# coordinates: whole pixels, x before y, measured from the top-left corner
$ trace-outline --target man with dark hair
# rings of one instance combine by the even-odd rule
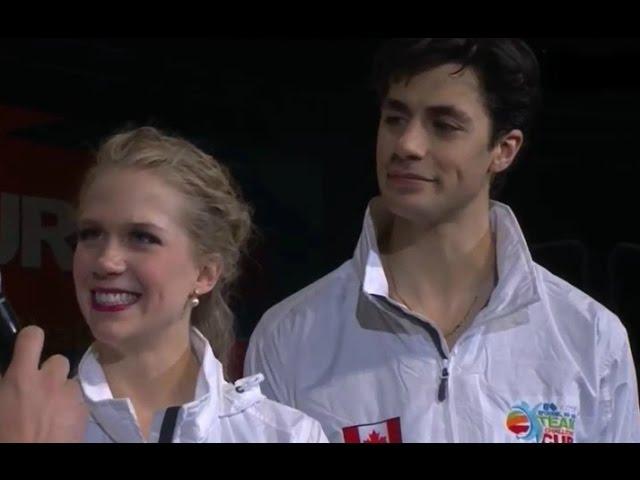
[[[599,442],[640,440],[640,417],[636,379],[627,334],[619,319],[591,298],[533,262],[516,218],[507,206],[490,200],[491,183],[507,170],[521,150],[539,100],[539,68],[535,56],[523,41],[512,39],[397,39],[383,46],[375,61],[374,78],[382,101],[377,146],[377,172],[380,194],[367,208],[363,230],[353,258],[333,272],[267,311],[250,340],[245,367],[247,374],[265,373],[264,394],[318,418],[331,442]]]

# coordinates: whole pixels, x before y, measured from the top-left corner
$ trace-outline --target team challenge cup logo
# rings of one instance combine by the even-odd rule
[[[576,417],[576,409],[572,407],[559,407],[553,403],[540,403],[531,408],[526,402],[522,402],[513,407],[507,415],[506,428],[515,435],[517,439],[527,442],[548,443],[573,443]]]

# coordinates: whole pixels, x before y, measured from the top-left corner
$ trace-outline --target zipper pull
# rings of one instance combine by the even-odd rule
[[[440,382],[438,392],[438,401],[443,402],[446,398],[447,388],[448,384],[449,372],[448,370],[449,360],[445,358],[443,361],[443,367],[441,371],[440,378]]]
[[[264,381],[264,375],[261,373],[259,373],[254,375],[239,379],[234,384],[236,392],[240,393],[244,393],[258,387],[259,384]]]

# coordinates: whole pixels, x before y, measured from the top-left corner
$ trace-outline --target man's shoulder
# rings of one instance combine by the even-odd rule
[[[312,321],[319,317],[324,317],[326,313],[336,309],[340,309],[342,305],[352,300],[353,294],[359,287],[359,282],[351,259],[336,269],[270,308],[263,316],[256,328],[257,334],[265,334],[270,330],[286,324],[290,326],[299,320]]]

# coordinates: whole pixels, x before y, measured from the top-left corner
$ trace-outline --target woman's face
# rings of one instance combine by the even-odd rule
[[[74,255],[73,272],[77,299],[82,313],[97,341],[116,349],[127,344],[140,344],[189,327],[190,309],[190,297],[196,289],[200,295],[212,289],[217,279],[217,272],[197,264],[191,240],[183,224],[187,198],[156,174],[149,171],[132,169],[113,169],[98,177],[89,188],[81,201],[78,218],[78,244]]]

